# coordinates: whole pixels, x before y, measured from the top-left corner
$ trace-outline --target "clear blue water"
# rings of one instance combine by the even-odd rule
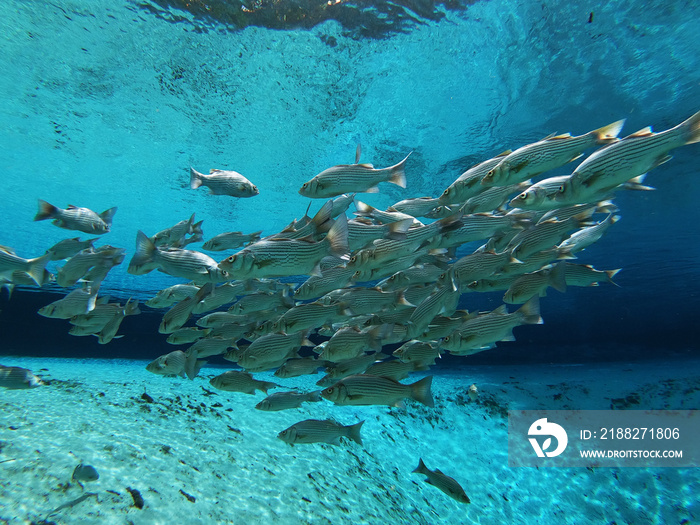
[[[240,5],[221,2],[208,4],[149,1],[59,1],[50,3],[12,0],[1,5],[0,143],[3,172],[0,243],[33,258],[61,239],[78,235],[33,219],[39,198],[61,207],[73,204],[99,211],[118,206],[112,229],[100,241],[127,249],[127,261],[110,272],[101,291],[123,299],[133,295],[144,299],[165,286],[183,281],[156,271],[140,277],[125,272],[139,229],[150,235],[196,213],[207,238],[231,230],[276,232],[305,213],[309,200],[296,193],[301,184],[330,165],[353,162],[356,143],[362,142],[362,160],[378,166],[392,165],[413,150],[406,169],[408,188],[382,184],[381,192],[360,199],[381,208],[411,196],[438,196],[463,170],[506,149],[519,147],[555,132],[578,135],[620,119],[627,119],[622,136],[650,125],[658,131],[672,127],[700,109],[699,3],[688,1],[581,2],[484,1],[471,4],[370,4],[341,2],[337,8],[295,4],[310,14],[285,23],[280,2],[242,20]],[[603,269],[624,268],[615,280],[621,287],[571,288],[564,296],[553,291],[541,302],[545,326],[520,328],[517,342],[475,357],[469,363],[490,363],[613,360],[697,354],[699,294],[693,284],[700,278],[698,228],[700,222],[698,144],[675,150],[673,160],[652,171],[647,180],[655,192],[621,192],[616,199],[622,219],[600,242],[586,250],[580,261]],[[35,310],[59,296],[18,289],[10,300],[2,299],[0,355],[83,355],[153,357],[171,350],[156,329],[163,311],[126,319],[122,329],[126,336],[102,348],[93,341],[68,337],[65,322],[37,317]],[[260,196],[239,200],[189,188],[189,167],[205,172],[214,167],[239,171],[259,187]],[[463,297],[462,308],[488,310],[500,305],[500,293]],[[568,166],[551,175],[569,173]]]

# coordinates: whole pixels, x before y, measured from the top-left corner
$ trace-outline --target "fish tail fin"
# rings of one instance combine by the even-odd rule
[[[131,298],[126,302],[125,309],[124,308],[125,314],[126,316],[133,315],[137,315],[141,313],[141,311],[139,307],[139,303],[138,299],[133,302],[132,303]]]
[[[612,200],[605,200],[597,203],[595,210],[596,213],[614,213],[619,211],[619,209]],[[637,181],[640,183],[644,181],[643,180],[644,175],[643,175],[631,180],[636,180],[641,178],[642,179]]]
[[[276,388],[280,386],[275,383],[271,382],[261,382],[263,383],[259,385],[258,384],[257,389],[262,391],[265,395],[268,395],[268,390],[272,388]]]
[[[202,359],[198,359],[198,351],[194,350],[196,351],[188,352],[185,361],[184,371],[189,380],[193,380],[199,373],[201,369],[207,362],[206,360]]]
[[[348,236],[348,230],[347,217],[343,214],[341,214],[328,232],[325,240],[329,243],[329,255],[334,255],[340,257],[347,255],[349,251]]]
[[[419,460],[419,465],[411,472],[413,473],[426,474],[429,470],[424,463],[421,457]]]
[[[411,398],[429,407],[434,407],[434,401],[432,395],[431,388],[433,376],[428,376],[410,385],[412,392]]]
[[[613,281],[613,277],[623,269],[620,268],[618,269],[610,270],[606,270],[605,272],[607,276],[607,281],[612,284],[618,287],[620,287],[617,283]]]
[[[51,253],[46,253],[40,257],[28,260],[29,267],[26,272],[35,282],[38,286],[42,286],[44,280],[45,272],[44,272],[46,265],[51,259]]]
[[[390,175],[389,182],[397,185],[403,188],[406,188],[406,180],[404,168],[405,164],[411,153],[409,153],[403,160],[394,166],[390,167]]]
[[[620,133],[625,122],[625,118],[600,128],[592,132],[596,138],[596,144],[607,144],[618,141],[618,134]]]
[[[257,231],[250,234],[250,242],[256,242],[260,240],[262,232],[264,232],[261,230],[259,231]]]
[[[359,215],[363,216],[371,214],[375,209],[375,208],[361,201],[357,200],[355,202],[356,210],[357,210],[356,214]],[[412,220],[411,223],[413,222]]]
[[[352,425],[347,427],[347,437],[362,446],[363,445],[361,435],[360,433],[362,425],[364,424],[364,420]]]
[[[700,111],[696,113],[679,125],[684,131],[685,144],[690,144],[700,142]]]
[[[58,211],[58,208],[43,200],[39,199],[38,203],[39,205],[38,211],[33,220],[38,221],[46,220],[54,217]]]
[[[539,297],[535,295],[519,308],[516,312],[522,315],[523,319],[526,324],[543,324],[543,320],[540,314],[540,308]]]
[[[100,214],[99,213],[100,218],[106,223],[108,227],[111,227],[112,223],[113,217],[116,213],[118,208],[117,207],[113,207],[107,210],[106,210]]]
[[[566,293],[566,271],[564,263],[556,263],[553,267],[549,273],[549,277],[548,282],[549,286],[562,293]]]
[[[154,256],[156,252],[156,246],[140,229],[137,234],[136,247],[136,251],[129,264],[127,272],[133,274],[146,264],[154,262]]]
[[[309,392],[306,399],[307,402],[320,402],[324,399],[321,395],[321,391],[319,390],[314,390],[316,391]]]
[[[191,189],[195,189],[199,188],[202,184],[202,174],[198,172],[191,167],[190,168],[190,187]]]

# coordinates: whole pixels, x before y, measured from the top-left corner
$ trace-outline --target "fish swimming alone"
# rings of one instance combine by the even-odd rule
[[[0,387],[14,390],[34,388],[44,384],[41,379],[34,375],[30,370],[19,367],[9,367],[0,365]]]
[[[35,216],[33,221],[40,221],[49,219],[53,219],[53,224],[64,229],[75,230],[90,234],[103,234],[110,232],[113,217],[117,210],[117,206],[98,214],[87,208],[83,208],[69,205],[67,209],[62,209],[52,205],[45,201],[39,199],[39,208],[38,212]]]
[[[252,182],[242,175],[234,171],[229,171],[214,169],[210,170],[210,175],[200,173],[190,167],[190,185],[191,189],[195,189],[201,186],[205,186],[209,188],[212,195],[224,195],[241,198],[246,198],[255,196],[259,194],[259,190]]]
[[[346,377],[335,384],[323,390],[321,394],[324,398],[338,405],[378,405],[401,406],[403,398],[410,398],[430,407],[434,406],[431,390],[432,376],[426,377],[412,384],[406,385],[391,379],[378,376],[359,374]]]
[[[425,475],[427,478],[425,482],[437,488],[452,498],[461,503],[470,503],[470,500],[461,486],[455,479],[444,474],[438,469],[432,470],[428,469],[421,457],[418,467],[411,472]]]

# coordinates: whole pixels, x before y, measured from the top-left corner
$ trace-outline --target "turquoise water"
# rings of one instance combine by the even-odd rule
[[[149,236],[197,213],[207,239],[226,231],[275,233],[305,214],[310,201],[297,193],[303,182],[332,165],[354,162],[356,144],[362,143],[362,160],[384,168],[411,154],[406,166],[407,189],[390,184],[357,198],[381,209],[407,197],[437,196],[471,165],[557,132],[578,135],[625,118],[623,137],[650,124],[656,132],[671,128],[700,110],[700,62],[695,35],[700,34],[700,7],[694,2],[515,2],[328,4],[135,1],[10,1],[1,6],[0,142],[3,170],[0,243],[26,258],[38,256],[59,240],[80,235],[33,219],[39,198],[63,208],[72,203],[100,212],[117,205],[112,229],[97,242],[126,249],[126,261],[109,272],[99,292],[123,303],[130,297],[146,300],[164,287],[186,281],[155,271],[143,276],[126,273],[139,229]],[[451,407],[451,389],[463,397],[472,382],[504,408],[562,408],[538,383],[563,384],[572,378],[556,366],[533,376],[526,389],[534,404],[522,404],[520,389],[504,385],[529,373],[513,364],[584,363],[580,389],[570,396],[569,408],[606,408],[607,400],[640,391],[666,396],[652,385],[683,375],[682,384],[663,408],[696,409],[699,297],[693,285],[700,278],[698,144],[673,150],[673,160],[651,171],[645,182],[657,189],[652,192],[620,191],[615,199],[622,220],[574,262],[621,270],[614,285],[549,292],[540,302],[545,325],[516,328],[516,342],[498,343],[498,349],[463,358],[446,355],[432,371],[438,398],[455,422],[429,422],[430,411],[409,402],[408,413],[368,406],[351,415],[325,402],[321,413],[305,407],[304,418],[324,413],[352,424],[358,415],[371,421],[369,452],[349,446],[363,461],[346,456],[338,468],[335,448],[294,446],[304,456],[287,477],[281,467],[271,488],[264,484],[268,463],[293,460],[275,437],[281,424],[253,409],[252,397],[231,395],[227,404],[246,406],[241,423],[245,443],[235,456],[246,464],[245,476],[222,460],[210,442],[198,442],[194,424],[182,439],[167,424],[167,413],[152,420],[176,450],[206,449],[206,481],[180,473],[184,492],[201,481],[196,517],[182,523],[256,523],[263,517],[277,523],[374,523],[388,511],[396,523],[436,523],[448,516],[453,523],[692,523],[697,521],[697,469],[573,472],[578,481],[562,491],[570,471],[540,473],[506,467],[504,420],[481,405]],[[0,364],[30,367],[36,374],[82,385],[72,395],[69,386],[1,393],[6,423],[0,436],[0,466],[4,468],[0,522],[31,523],[83,493],[74,484],[65,495],[57,487],[68,480],[76,455],[105,469],[97,508],[78,505],[66,511],[65,523],[163,523],[192,504],[153,471],[176,472],[183,463],[136,462],[152,456],[163,443],[138,443],[146,427],[136,425],[118,436],[118,453],[105,449],[121,418],[134,419],[142,408],[127,399],[101,401],[99,394],[120,389],[122,377],[132,399],[154,387],[163,399],[183,388],[192,403],[209,402],[202,390],[219,370],[208,366],[194,382],[150,376],[144,363],[173,350],[157,329],[165,309],[148,309],[123,321],[120,338],[103,347],[95,339],[70,337],[68,322],[36,316],[36,310],[68,291],[51,283],[41,289],[19,286],[0,303]],[[211,167],[239,171],[258,187],[260,195],[242,200],[189,188],[189,167],[207,173]],[[473,501],[468,510],[410,475],[419,451],[431,468],[441,468],[459,480]],[[332,470],[322,503],[315,499],[310,511],[287,491],[325,466]],[[63,405],[75,411],[83,394],[92,399],[78,429],[90,429],[90,440],[74,451],[75,433],[57,423]],[[135,515],[124,487],[135,484],[140,467],[153,487],[147,515]],[[458,307],[472,311],[496,309],[501,303],[501,293],[463,294]],[[253,487],[221,511],[214,505],[232,490],[220,477]],[[89,360],[61,362],[62,357],[128,358],[94,364],[110,383],[95,382]],[[487,423],[476,449],[464,432],[476,430],[474,418]],[[16,421],[50,430],[15,437]],[[218,442],[229,432],[217,417],[209,439]],[[389,500],[363,497],[390,484]],[[343,512],[342,498],[371,510]],[[653,394],[633,408],[659,408]],[[475,364],[487,364],[498,369],[471,376]],[[634,362],[642,368],[633,378],[620,373]],[[59,403],[44,419],[37,407]],[[616,391],[595,394],[624,376]],[[210,365],[233,366],[216,355]],[[460,247],[458,257],[472,251],[477,244]],[[312,200],[309,216],[326,201]],[[484,453],[492,436],[494,460]],[[232,252],[208,252],[218,261]],[[363,474],[353,461],[371,464]],[[550,174],[570,174],[571,164]],[[350,479],[341,496],[336,484]],[[199,415],[197,425],[206,426],[209,418]],[[52,273],[64,263],[49,263]]]

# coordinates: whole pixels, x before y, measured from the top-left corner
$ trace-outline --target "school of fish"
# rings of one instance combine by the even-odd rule
[[[128,264],[128,273],[142,275],[157,270],[188,281],[162,290],[145,305],[166,311],[159,329],[172,345],[190,345],[155,358],[146,369],[155,374],[195,378],[210,356],[220,355],[243,370],[230,370],[209,380],[214,389],[252,394],[281,386],[253,378],[253,373],[270,370],[281,379],[325,371],[315,392],[282,391],[270,394],[255,408],[276,412],[326,400],[338,405],[402,405],[407,398],[432,408],[431,375],[413,382],[401,382],[413,373],[427,371],[444,352],[465,356],[493,348],[499,341],[514,341],[513,329],[524,324],[541,324],[539,301],[550,287],[562,293],[569,287],[611,283],[620,269],[603,269],[572,262],[621,219],[613,200],[618,190],[648,191],[654,189],[643,184],[648,172],[671,159],[671,150],[700,141],[700,111],[671,129],[655,133],[648,127],[620,139],[622,120],[581,135],[559,134],[502,153],[467,169],[437,196],[405,199],[382,211],[362,202],[356,194],[379,191],[379,184],[390,183],[405,188],[409,151],[397,165],[379,169],[361,162],[359,145],[354,163],[330,167],[304,183],[298,193],[311,199],[327,199],[313,217],[294,220],[281,231],[261,238],[262,232],[222,232],[203,243],[203,251],[228,253],[216,258],[185,246],[204,241],[202,222],[195,222],[195,215],[149,237],[140,230],[136,236],[136,250]],[[94,247],[98,239],[67,238],[32,260],[17,256],[11,248],[0,247],[0,281],[4,287],[40,285],[55,281],[59,287],[76,287],[65,297],[38,310],[41,315],[70,320],[72,336],[94,335],[102,345],[116,338],[123,318],[140,313],[139,302],[130,299],[123,305],[97,293],[109,270],[125,261],[126,249],[105,245]],[[73,205],[64,210],[40,200],[36,221],[51,219],[57,227],[95,234],[109,234],[116,207],[99,214]],[[309,419],[281,431],[278,437],[288,443],[338,443],[344,437],[361,445],[362,421],[346,427],[333,420]],[[213,194],[247,199],[259,195],[258,188],[238,172],[213,169],[208,176],[189,168],[191,189],[206,185]],[[430,471],[421,461],[415,472],[429,476],[426,481],[462,503],[470,501],[458,483],[438,470]],[[504,304],[489,312],[459,310],[472,292],[502,292]],[[586,155],[570,175],[547,177],[547,173]],[[66,260],[54,277],[45,269],[48,261]],[[302,284],[282,282],[280,278],[308,276]],[[468,396],[476,400],[477,385],[471,385]],[[399,345],[391,354],[383,351],[387,345]],[[185,326],[194,315],[195,326]]]

